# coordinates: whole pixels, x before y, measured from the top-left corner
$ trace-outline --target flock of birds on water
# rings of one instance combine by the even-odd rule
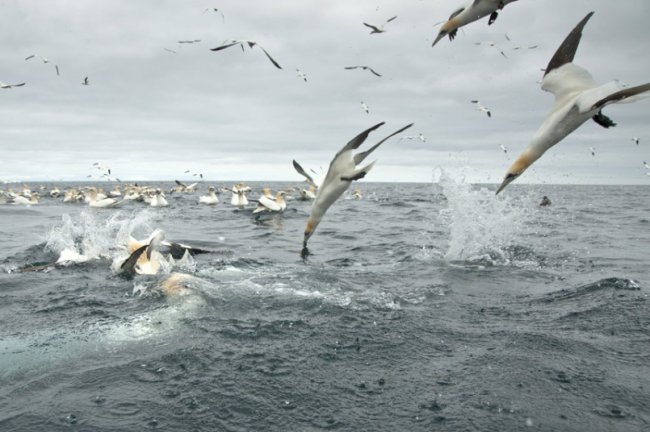
[[[589,12],[569,33],[551,58],[540,82],[542,90],[552,93],[555,97],[555,103],[527,147],[508,169],[501,184],[496,191],[497,195],[522,174],[549,149],[590,119],[606,129],[617,125],[601,111],[609,104],[636,101],[642,93],[650,91],[650,83],[629,87],[614,80],[599,86],[588,71],[573,63],[584,29],[594,12]],[[353,182],[366,176],[373,166],[374,162],[361,166],[362,162],[385,141],[409,129],[413,124],[406,125],[382,139],[367,150],[356,152],[370,134],[382,126],[383,121],[370,127],[353,138],[335,154],[322,182],[318,183],[294,160],[294,166],[310,185],[301,196],[313,201],[303,236],[303,255],[309,254],[307,247],[308,242],[330,206],[345,193]],[[450,15],[449,19],[442,24],[432,46],[446,37],[453,41],[461,27],[488,16],[488,25],[492,25],[496,20],[500,11],[517,0],[469,0]],[[83,200],[93,207],[110,207],[119,205],[131,196],[137,195],[153,206],[165,206],[167,201],[161,189],[143,188],[131,185],[125,189],[125,196],[122,200],[102,193],[93,187],[80,191],[66,191],[64,200]],[[281,212],[286,208],[285,195],[288,191],[279,191],[274,195],[265,191],[257,202],[256,212]],[[282,69],[279,63],[257,42],[249,40],[232,40],[210,50],[218,52],[235,46],[241,50],[258,48],[276,68]],[[147,249],[160,244],[159,239],[154,235],[134,250],[125,262],[126,268],[148,254]],[[247,202],[246,194],[251,190],[240,183],[227,190],[232,193],[231,204],[239,206]],[[29,196],[4,193],[4,200],[16,203],[37,203],[37,198],[31,191]],[[394,15],[379,26],[367,23],[362,24],[371,30],[369,34],[380,34],[387,31],[386,27],[398,17]],[[200,201],[206,204],[214,204],[218,201],[215,190],[212,186]],[[352,65],[344,69],[367,71],[380,78],[380,73],[367,65]],[[491,117],[491,111],[478,100],[471,100],[476,109]],[[179,191],[193,190],[192,186],[177,182]],[[426,138],[421,134],[415,136],[403,136],[399,139],[419,139],[424,142]],[[0,83],[1,88],[21,87],[26,83],[10,84]],[[47,64],[47,59],[33,54],[25,60],[36,58]],[[307,82],[307,76],[297,68],[298,77]],[[225,19],[220,10],[208,7],[204,12],[218,12]],[[362,101],[362,109],[369,114],[369,107]],[[185,40],[178,43],[195,43],[201,40]],[[499,47],[491,43],[503,56],[508,57]],[[87,76],[81,84],[89,85]],[[505,146],[501,146],[503,153],[509,152]],[[632,137],[637,146],[640,138]],[[648,176],[650,167],[644,162]],[[532,45],[528,49],[535,49],[538,45]],[[589,150],[595,156],[595,148]]]

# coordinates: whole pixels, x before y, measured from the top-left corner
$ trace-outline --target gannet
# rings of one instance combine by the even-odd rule
[[[7,84],[3,82],[0,81],[0,88],[6,89],[16,87],[20,87],[25,85],[26,83],[24,82],[16,84]]]
[[[240,41],[231,41],[230,43],[211,49],[211,51],[217,51],[225,49],[236,45],[240,45],[243,51],[245,44],[251,49],[256,46],[261,49],[274,66],[279,69],[283,69],[268,53],[264,48],[254,41],[248,41],[242,40]]]
[[[379,34],[385,32],[384,26],[388,23],[396,19],[397,17],[398,16],[394,16],[386,20],[382,25],[378,27],[364,22],[362,24],[367,27],[371,29],[370,35],[371,34]]]
[[[319,189],[304,231],[303,254],[308,254],[307,243],[329,207],[347,190],[354,180],[358,180],[364,177],[374,165],[374,161],[363,167],[357,166],[380,145],[385,141],[411,127],[413,123],[406,126],[389,135],[366,151],[354,154],[353,153],[366,139],[370,133],[385,123],[381,122],[362,132],[346,144],[334,157],[329,166],[325,179]]]
[[[293,160],[293,165],[295,170],[300,174],[305,177],[307,183],[315,189],[317,189],[322,181],[318,180],[314,180],[302,167],[296,160]]]
[[[263,195],[257,200],[258,204],[257,208],[252,212],[255,214],[262,212],[283,212],[286,208],[286,203],[284,199],[285,191],[278,191],[275,196],[274,199],[267,196]]]
[[[540,206],[547,206],[551,205],[551,201],[547,196],[543,196],[542,200],[539,205]]]
[[[350,66],[344,67],[344,69],[349,70],[360,68],[363,70],[367,70],[379,77],[383,76],[370,67],[368,66],[358,65],[356,66]]]
[[[476,110],[481,111],[486,113],[489,118],[491,118],[491,111],[486,107],[481,104],[480,101],[476,100],[471,100],[470,102],[474,104],[476,104]]]
[[[185,183],[178,181],[180,180],[175,180],[175,183],[180,187],[179,191],[184,192],[194,192],[198,184],[196,182],[189,185],[186,185]]]
[[[362,109],[367,113],[365,114],[369,114],[369,107],[362,101],[361,100],[361,105]]]
[[[298,77],[304,80],[304,82],[307,82],[307,77],[305,73],[299,69],[298,68],[296,69],[297,75]]]
[[[503,144],[500,144],[500,147],[503,152],[507,154],[508,150]]]
[[[301,188],[299,191],[300,195],[300,200],[306,201],[315,199],[316,195],[316,189],[314,185],[310,185],[308,189]]]
[[[16,205],[35,205],[39,203],[38,197],[38,193],[37,192],[33,192],[30,194],[30,198],[26,198],[25,196],[21,195],[15,195],[11,197],[9,202]]]
[[[550,61],[543,78],[541,88],[555,95],[555,104],[525,150],[509,169],[501,185],[497,190],[497,194],[518,177],[533,163],[543,155],[549,148],[558,143],[590,118],[605,128],[615,126],[614,122],[603,114],[602,110],[606,105],[623,101],[631,97],[650,90],[650,83],[634,87],[621,88],[620,82],[614,81],[601,85],[596,83],[588,71],[572,63],[582,35],[582,30],[593,14],[591,11],[570,33],[562,43]]]
[[[82,82],[81,84],[84,85],[88,86],[89,85],[89,81],[87,75]]]
[[[55,185],[49,193],[50,197],[55,198],[61,197],[60,196],[61,193],[59,187]]]
[[[219,201],[214,187],[213,186],[209,186],[207,195],[199,197],[199,203],[210,205],[214,205],[218,203]]]
[[[630,139],[634,142],[635,142],[636,145],[639,145],[640,140],[639,137],[635,136]]]
[[[592,156],[595,156],[595,146],[594,148],[593,146],[589,148],[590,151]]]
[[[359,200],[362,198],[362,194],[360,189],[358,188],[356,188],[351,195],[353,199]]]
[[[488,25],[493,24],[498,15],[498,10],[502,9],[508,4],[517,0],[468,0],[464,5],[460,7],[451,14],[448,21],[444,23],[441,27],[437,37],[434,41],[432,45],[433,46],[444,37],[448,35],[450,40],[454,39],[459,28],[465,25],[478,20],[490,14]]]
[[[152,198],[151,202],[149,203],[151,207],[164,207],[168,206],[168,202],[165,197],[161,190],[162,189],[156,189]]]
[[[157,274],[161,267],[161,263],[165,260],[162,255],[157,249],[162,243],[164,239],[164,232],[158,228],[150,235],[148,239],[143,242],[137,240],[130,235],[127,244],[127,249],[129,256],[120,263],[116,262],[119,266],[119,273],[131,278],[134,274]]]
[[[232,190],[231,205],[236,206],[240,208],[244,207],[248,204],[248,200],[245,194],[250,191],[250,187],[245,186],[241,183],[238,184],[233,186]]]
[[[97,208],[102,208],[115,207],[123,204],[124,200],[121,201],[115,198],[109,198],[104,194],[100,192],[94,187],[90,187],[85,197],[86,201],[90,207]]]

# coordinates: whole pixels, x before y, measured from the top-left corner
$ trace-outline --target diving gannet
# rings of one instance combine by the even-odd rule
[[[302,167],[296,160],[293,160],[293,165],[295,170],[300,174],[305,177],[307,183],[315,189],[319,188],[319,183],[316,182]]]
[[[350,66],[344,67],[344,69],[349,70],[360,68],[363,70],[367,70],[379,77],[383,76],[382,75],[375,71],[375,70],[368,66],[359,65],[357,66]]]
[[[454,39],[459,28],[465,25],[478,20],[490,14],[488,25],[493,24],[498,15],[498,10],[502,9],[508,4],[517,0],[468,0],[464,5],[460,7],[451,14],[448,21],[442,25],[437,37],[434,41],[432,45],[433,46],[444,37],[448,35],[450,40]]]
[[[209,50],[213,51],[217,51],[225,49],[236,45],[240,45],[243,51],[245,44],[251,49],[256,46],[261,49],[266,56],[272,63],[277,69],[283,69],[268,53],[261,45],[254,41],[248,41],[242,40],[240,41],[232,41],[229,43]]]
[[[214,187],[213,186],[209,186],[207,195],[199,197],[199,203],[210,205],[214,205],[218,203],[219,201]]]
[[[397,16],[393,16],[387,20],[382,25],[378,27],[364,22],[362,24],[367,27],[371,29],[370,35],[371,34],[379,34],[385,32],[384,26],[397,18]]]
[[[650,83],[634,87],[621,88],[620,82],[614,81],[599,86],[586,70],[572,63],[582,35],[582,30],[593,14],[591,11],[578,24],[564,40],[548,64],[542,82],[541,89],[555,94],[555,104],[525,150],[509,169],[501,185],[498,189],[497,194],[519,176],[551,147],[558,143],[590,118],[601,126],[608,128],[616,124],[601,112],[607,104],[621,102],[631,97],[650,90]]]
[[[346,144],[334,157],[329,166],[325,179],[319,189],[304,231],[303,254],[308,254],[307,247],[307,242],[322,219],[329,207],[347,190],[354,180],[358,180],[364,177],[374,165],[374,161],[363,167],[357,166],[380,145],[390,138],[411,127],[413,123],[406,126],[389,135],[366,151],[354,154],[353,153],[366,139],[370,133],[385,123],[381,122],[362,132]]]

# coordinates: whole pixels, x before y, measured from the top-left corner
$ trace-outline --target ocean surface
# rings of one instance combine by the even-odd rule
[[[427,184],[388,184],[359,182],[364,197],[359,201],[347,196],[334,204],[309,242],[310,256],[301,258],[302,234],[311,203],[290,199],[285,214],[255,220],[250,208],[236,211],[225,194],[214,208],[197,203],[209,185],[230,186],[219,182],[201,184],[197,194],[168,194],[169,208],[151,208],[133,201],[118,209],[95,209],[50,198],[45,190],[40,204],[29,207],[0,204],[0,431],[128,431],[151,430],[196,431],[649,431],[650,422],[650,187],[512,185],[496,198],[493,185],[471,185],[443,176],[439,182]],[[129,234],[142,240],[159,227],[168,239],[211,251],[165,267],[160,274],[123,278],[111,269]],[[32,267],[54,262],[66,247],[90,257],[88,262],[36,271]],[[171,272],[187,274],[181,294],[165,296],[159,288]],[[273,191],[301,183],[271,183]],[[543,194],[551,198],[552,206],[539,207]],[[256,199],[263,184],[249,183]],[[174,184],[153,183],[167,190]]]

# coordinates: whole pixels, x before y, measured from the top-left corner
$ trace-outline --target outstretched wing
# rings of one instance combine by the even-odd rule
[[[336,153],[335,158],[334,156],[333,161],[337,159],[341,154],[347,151],[357,149],[367,138],[370,132],[375,130],[385,124],[385,122],[381,122],[373,126],[362,132],[356,136],[345,145],[340,151]]]
[[[582,31],[584,27],[594,13],[593,10],[583,18],[573,30],[569,34],[562,43],[551,59],[546,69],[544,76],[553,70],[558,68],[567,63],[571,63],[573,60],[582,36]]]
[[[414,124],[412,123],[404,127],[389,135],[383,139],[366,151],[356,154],[353,159],[356,166],[359,164],[371,153],[380,145],[390,138],[402,132],[411,127]]]
[[[305,171],[301,166],[296,160],[293,160],[293,165],[295,170],[300,174],[305,177],[308,183],[316,188],[316,184],[311,176],[305,172]]]

